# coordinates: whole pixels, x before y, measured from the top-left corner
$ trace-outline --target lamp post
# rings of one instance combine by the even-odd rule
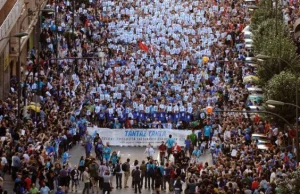
[[[298,117],[299,107],[300,109],[298,102],[298,88],[299,76],[296,81],[296,88],[295,92],[296,92],[295,96],[296,104],[280,102],[281,101],[269,100],[269,104],[276,105],[290,105],[296,108],[296,143],[297,157],[297,161],[298,163],[300,159],[299,154],[299,140]],[[255,57],[258,59],[264,60],[269,59],[277,59],[282,61],[287,64],[286,65],[290,66],[290,67],[294,73],[296,73],[295,69],[293,67],[290,63],[283,59],[276,57],[274,57],[266,55],[259,54]],[[267,102],[268,104],[268,101]]]
[[[283,102],[274,100],[267,100],[266,103],[271,105],[275,105],[284,106],[286,105],[295,107],[296,109],[296,143],[297,157],[297,161],[298,163],[300,158],[299,155],[299,142],[298,121],[298,111],[300,107],[296,104],[288,103]]]

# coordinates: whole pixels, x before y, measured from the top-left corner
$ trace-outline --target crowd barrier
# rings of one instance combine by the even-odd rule
[[[170,134],[180,146],[185,146],[184,142],[187,136],[191,134],[191,130],[186,130],[164,129],[114,129],[104,128],[92,127],[88,127],[88,130],[91,135],[99,134],[103,142],[103,143],[108,142],[112,146],[146,146],[150,143],[155,147],[160,145],[162,141],[166,142]],[[194,132],[197,134],[197,131]]]

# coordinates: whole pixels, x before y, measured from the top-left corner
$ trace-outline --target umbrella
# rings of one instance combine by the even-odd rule
[[[30,109],[36,112],[40,112],[41,106],[40,108],[40,104],[32,102],[27,106],[25,107],[28,109]]]
[[[209,60],[210,59],[206,56],[205,55],[202,59],[203,63],[207,63]]]
[[[260,79],[256,76],[250,75],[246,76],[243,78],[243,83],[254,82],[252,81],[257,81]]]

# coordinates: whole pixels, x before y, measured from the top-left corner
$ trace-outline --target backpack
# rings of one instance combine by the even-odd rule
[[[182,191],[182,186],[181,181],[179,181],[177,180],[175,185],[174,186],[175,190],[179,190]]]
[[[148,170],[148,174],[149,176],[153,176],[154,174],[154,168],[152,167],[151,166]]]
[[[115,173],[117,173],[121,171],[121,169],[120,164],[117,164],[114,170]]]
[[[126,163],[123,163],[122,166],[122,171],[127,172],[128,171],[128,167]]]

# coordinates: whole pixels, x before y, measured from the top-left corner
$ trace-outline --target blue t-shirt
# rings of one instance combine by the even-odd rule
[[[185,148],[188,149],[189,149],[191,144],[191,140],[187,139],[185,141]]]
[[[174,146],[175,140],[172,138],[168,138],[170,139],[167,139],[166,143],[168,148],[172,148],[173,144]]]
[[[158,120],[162,122],[162,123],[165,122],[165,112],[159,112],[158,115]]]
[[[108,159],[109,157],[110,159],[111,148],[109,147],[104,147],[103,150],[103,154],[104,158]]]
[[[198,140],[201,140],[202,138],[202,133],[201,129],[198,133]]]
[[[201,151],[199,150],[193,150],[192,155],[197,156],[195,157],[200,157],[201,153]]]
[[[41,188],[40,191],[41,194],[49,194],[50,190],[49,187],[45,186]]]
[[[204,136],[209,137],[211,133],[212,129],[213,128],[209,125],[205,125],[207,126],[204,126]]]
[[[174,122],[178,122],[180,118],[180,113],[174,113],[172,117],[172,121]]]

